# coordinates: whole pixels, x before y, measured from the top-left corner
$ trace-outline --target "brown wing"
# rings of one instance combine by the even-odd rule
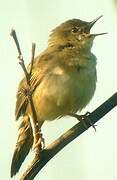
[[[15,114],[16,115],[16,119],[18,119],[21,114],[23,114],[24,109],[25,110],[24,106],[25,107],[27,103],[26,98],[23,93],[22,91],[24,87],[25,89],[26,85],[25,79],[22,79],[19,85],[17,94],[16,98],[17,97],[16,105]]]
[[[46,71],[47,71],[47,66],[46,66],[48,63],[49,58],[50,60],[50,55],[49,55],[45,53],[39,57],[36,58],[34,64],[31,78],[30,82],[31,88],[32,93],[35,89],[40,83],[44,76]],[[16,107],[15,112],[16,120],[22,115],[24,114],[28,103],[27,99],[25,95],[24,91],[26,91],[27,87],[26,79],[24,79],[26,78],[22,79],[19,85],[17,94]],[[30,66],[29,64],[28,69]]]
[[[16,120],[22,115],[24,114],[28,103],[27,97],[25,96],[25,92],[27,88],[27,85],[25,77],[22,81],[21,79],[21,82],[20,82],[17,94],[16,108],[15,111]],[[30,81],[32,93],[34,90],[40,82],[43,77],[43,73],[38,70],[35,69],[32,74],[31,81]]]

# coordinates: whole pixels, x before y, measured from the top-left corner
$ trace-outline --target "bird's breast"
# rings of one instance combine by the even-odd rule
[[[33,95],[33,98],[36,110],[38,115],[40,119],[45,120],[52,120],[60,116],[66,115],[71,112],[76,112],[86,106],[92,97],[94,93],[96,84],[96,76],[95,69],[91,70],[87,69],[80,69],[74,68],[74,70],[70,71],[67,72],[63,69],[59,67],[56,67],[49,73],[45,75],[45,77],[40,84],[36,89]]]

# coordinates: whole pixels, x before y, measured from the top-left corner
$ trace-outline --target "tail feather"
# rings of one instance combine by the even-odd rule
[[[33,135],[31,126],[29,117],[28,116],[24,116],[22,120],[22,123],[20,124],[18,137],[16,146],[14,154],[12,159],[11,170],[11,177],[13,177],[18,171],[30,150],[33,144]]]

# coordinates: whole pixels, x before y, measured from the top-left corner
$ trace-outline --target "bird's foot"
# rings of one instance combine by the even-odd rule
[[[41,129],[39,129],[38,132],[37,131],[34,135],[34,138],[33,149],[36,154],[40,154],[40,152],[44,149],[45,145],[45,142],[41,132]]]
[[[88,116],[90,115],[90,112],[87,112],[87,113],[83,115],[79,115],[74,113],[70,113],[69,115],[76,118],[78,120],[83,123],[84,126],[87,130],[89,128],[88,124],[93,127],[96,132],[96,125],[93,124]]]

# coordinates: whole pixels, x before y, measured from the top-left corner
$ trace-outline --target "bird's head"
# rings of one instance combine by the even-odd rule
[[[96,36],[105,34],[107,33],[91,34],[90,31],[93,26],[102,16],[99,16],[99,17],[90,22],[83,21],[79,19],[75,19],[69,20],[63,23],[59,26],[55,28],[52,32],[50,36],[49,43],[49,45],[56,45],[69,43],[78,47],[79,48],[86,48],[90,49],[92,46],[93,41]]]

